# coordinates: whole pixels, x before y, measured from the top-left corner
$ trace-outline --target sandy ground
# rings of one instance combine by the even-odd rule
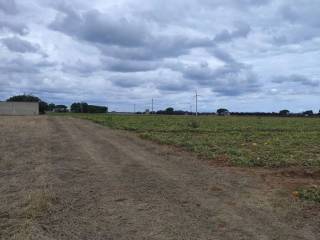
[[[305,181],[309,183],[320,181],[317,176],[303,176],[299,179],[286,176],[278,171],[243,169],[217,166],[198,159],[190,154],[165,146],[160,146],[141,139],[130,133],[112,130],[83,120],[60,117],[38,116],[40,117],[0,117],[0,239],[88,239],[92,240],[151,239],[278,239],[320,239],[320,210],[316,205],[303,203],[291,196],[290,192],[294,185]]]

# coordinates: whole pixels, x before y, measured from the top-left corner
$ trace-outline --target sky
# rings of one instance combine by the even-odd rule
[[[195,91],[199,94],[199,111],[213,112],[222,107],[234,111],[263,111],[268,112],[288,109],[293,112],[308,110],[320,111],[320,0],[140,0],[70,0],[66,1],[34,0],[0,0],[0,101],[16,94],[32,94],[41,97],[44,101],[68,105],[74,102],[84,101],[92,104],[107,105],[111,111],[133,111],[135,105],[138,112],[151,107],[152,98],[155,110],[171,107],[183,110],[195,110]]]

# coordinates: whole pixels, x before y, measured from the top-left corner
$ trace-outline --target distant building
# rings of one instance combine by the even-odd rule
[[[0,102],[0,115],[18,116],[39,115],[39,103],[37,102]]]

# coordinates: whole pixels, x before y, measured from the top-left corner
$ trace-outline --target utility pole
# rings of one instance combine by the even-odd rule
[[[136,113],[136,104],[133,105],[134,113]]]
[[[198,115],[198,95],[199,97],[197,90],[196,91],[196,96],[195,94],[196,102],[196,118]]]
[[[152,110],[151,112],[153,115],[154,111],[154,99],[152,97]]]

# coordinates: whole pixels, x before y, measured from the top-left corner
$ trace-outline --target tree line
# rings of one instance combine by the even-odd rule
[[[69,112],[69,111],[76,113],[107,113],[109,108],[104,106],[90,105],[85,102],[76,102],[70,105],[70,109],[65,105],[57,105],[53,103],[48,104],[48,103],[35,96],[23,94],[23,95],[12,96],[5,101],[10,102],[39,102],[39,113],[43,114],[48,111],[51,112]],[[213,115],[226,116],[230,115],[243,116],[281,116],[285,117],[302,116],[320,116],[320,109],[318,113],[314,113],[312,110],[308,110],[301,113],[291,113],[289,110],[285,109],[278,112],[231,112],[225,108],[220,108],[215,112],[199,112],[198,115]],[[180,110],[176,110],[171,107],[169,107],[164,110],[162,110],[151,112],[148,109],[144,112],[137,112],[134,114],[148,114],[171,115],[192,115],[196,113],[187,111]]]
[[[320,109],[318,113],[314,113],[312,110],[308,110],[300,113],[292,113],[288,110],[285,109],[278,112],[232,112],[225,108],[220,108],[215,112],[199,112],[198,115],[203,115],[207,116],[210,115],[227,116],[231,115],[236,116],[274,116],[291,117],[312,116],[320,116]],[[155,111],[150,113],[147,109],[145,112],[136,112],[136,114],[150,114],[169,115],[193,115],[196,113],[194,112],[179,110],[175,110],[174,108],[170,107],[163,110]]]

